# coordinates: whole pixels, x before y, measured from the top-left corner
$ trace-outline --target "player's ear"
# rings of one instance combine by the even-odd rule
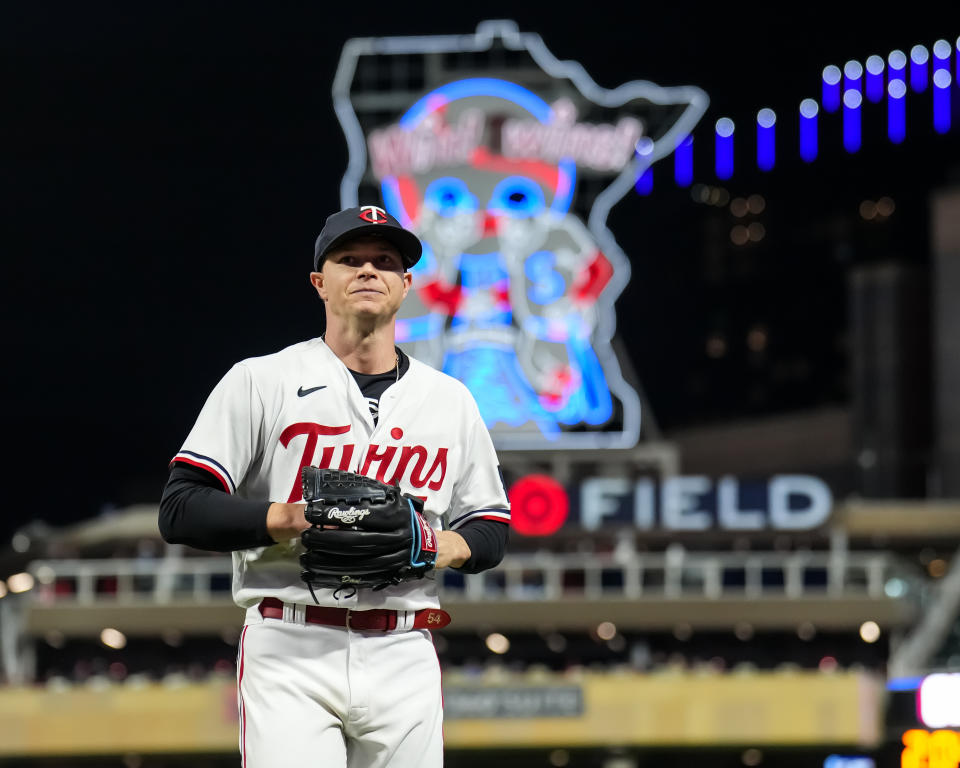
[[[403,298],[406,297],[412,285],[412,273],[406,271],[403,275],[403,283],[404,287],[403,292]]]
[[[321,299],[325,302],[327,299],[327,294],[324,282],[324,276],[322,272],[310,272],[310,280]]]

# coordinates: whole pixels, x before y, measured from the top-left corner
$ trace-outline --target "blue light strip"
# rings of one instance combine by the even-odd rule
[[[873,758],[866,755],[857,754],[851,755],[830,754],[825,759],[822,768],[876,768],[876,764]]]
[[[842,74],[839,68],[834,65],[829,65],[823,69],[822,78],[822,96],[821,100],[824,108],[827,112],[835,112],[840,108],[841,100],[841,86]]]
[[[647,196],[653,192],[653,167],[649,166],[640,174],[635,183],[635,189],[638,194],[642,196]]]
[[[849,90],[862,91],[863,66],[857,60],[850,60],[845,63],[843,72],[844,74],[844,83],[843,87],[844,93]]]
[[[775,164],[775,131],[776,115],[772,109],[764,108],[759,111],[757,117],[757,163],[759,170],[768,171],[772,170]]]
[[[951,52],[951,46],[946,40],[940,39],[935,42],[933,46],[933,56],[934,60],[933,67],[934,72],[941,70],[947,70],[949,73],[949,60]]]
[[[905,139],[906,115],[905,105],[906,85],[902,79],[891,80],[888,86],[888,137],[892,143],[899,144]]]
[[[873,103],[878,103],[883,99],[884,91],[884,75],[885,63],[883,58],[877,55],[871,55],[866,62],[866,86],[865,88],[867,99]]]
[[[653,189],[653,174],[649,159],[654,149],[654,141],[648,137],[643,137],[636,143],[636,152],[639,158],[638,168],[643,169],[636,178],[634,186],[638,194],[643,195],[649,195]]]
[[[937,40],[930,49],[921,44],[913,45],[908,56],[896,48],[886,58],[871,54],[863,64],[855,60],[848,60],[841,69],[834,65],[825,66],[822,73],[822,100],[804,99],[800,106],[799,125],[799,150],[801,158],[808,163],[814,162],[819,154],[819,113],[821,108],[828,112],[843,110],[843,146],[847,152],[856,153],[862,148],[863,99],[879,104],[887,95],[887,131],[889,140],[897,145],[905,140],[907,82],[912,91],[924,92],[933,81],[933,121],[935,130],[943,135],[952,129],[952,86],[955,81],[960,86],[960,36],[954,46],[944,39]],[[756,160],[759,170],[770,172],[776,165],[776,116],[773,110],[764,108],[757,113]],[[720,118],[715,125],[715,173],[718,179],[727,180],[734,174],[734,122],[728,118]],[[676,144],[674,152],[674,177],[677,186],[688,187],[693,183],[693,136],[686,136]],[[527,103],[523,105],[543,122],[549,119],[548,106],[532,93],[525,91]],[[650,195],[654,184],[652,168],[648,166],[638,173],[634,186],[639,195]],[[446,93],[442,87],[431,94],[434,98],[453,99],[470,94]],[[471,82],[484,85],[482,90],[489,91],[491,82],[506,82],[478,78]],[[404,116],[409,124],[416,122],[412,119],[423,99]],[[954,56],[956,75],[951,77],[950,55]],[[521,101],[516,93],[504,94],[505,98]]]
[[[733,121],[728,118],[721,118],[716,122],[715,131],[715,172],[717,177],[722,180],[728,179],[733,175],[734,165],[734,143],[733,136],[735,128]]]
[[[916,691],[920,686],[923,680],[923,676],[917,676],[915,677],[910,677],[892,678],[887,681],[886,687],[888,691],[903,692]]]
[[[857,90],[851,90],[844,93],[843,126],[843,146],[849,153],[856,153],[861,147],[861,114],[862,96]]]
[[[910,58],[910,85],[913,90],[918,93],[925,91],[928,85],[928,71],[929,53],[926,47],[918,44],[911,49]]]
[[[937,69],[933,76],[934,91],[933,98],[933,115],[934,129],[939,133],[943,134],[949,132],[951,125],[951,86],[952,79],[948,69]]]
[[[888,83],[898,80],[906,81],[906,71],[907,57],[901,50],[894,50],[889,54],[888,59],[889,70],[888,75]]]
[[[689,135],[680,141],[675,150],[674,157],[674,174],[676,184],[681,187],[685,187],[690,186],[693,180],[693,137]]]
[[[819,106],[814,99],[807,98],[802,101],[800,107],[800,155],[804,161],[810,163],[816,159],[818,152],[818,118]]]

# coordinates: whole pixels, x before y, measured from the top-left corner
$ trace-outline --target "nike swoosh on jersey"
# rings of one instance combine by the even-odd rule
[[[319,390],[326,388],[326,385],[322,385],[314,387],[305,390],[302,386],[299,388],[297,393],[299,397],[303,397],[312,393]]]

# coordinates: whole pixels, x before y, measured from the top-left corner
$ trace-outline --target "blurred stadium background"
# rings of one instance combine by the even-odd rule
[[[13,97],[24,111],[13,174],[37,173],[69,154],[63,193],[50,192],[51,208],[78,207],[60,226],[84,233],[90,291],[108,308],[88,326],[72,297],[56,304],[94,343],[62,352],[78,397],[59,417],[78,468],[58,470],[27,388],[48,394],[59,379],[48,361],[14,401],[10,422],[33,458],[15,471],[11,487],[42,489],[42,507],[14,506],[0,542],[0,765],[222,766],[236,764],[235,654],[242,613],[230,601],[230,557],[164,544],[156,529],[157,503],[166,465],[213,381],[233,360],[308,336],[317,316],[288,306],[297,263],[307,264],[318,211],[372,196],[418,220],[410,200],[450,218],[464,212],[452,186],[433,198],[411,169],[376,170],[355,153],[431,93],[476,101],[488,129],[520,91],[490,91],[489,81],[509,82],[549,104],[571,97],[583,124],[613,126],[626,115],[640,119],[653,143],[605,169],[589,160],[553,163],[574,181],[560,216],[604,257],[557,274],[561,292],[578,288],[576,307],[602,360],[596,391],[623,374],[605,416],[556,417],[556,430],[494,429],[515,515],[509,554],[499,569],[475,576],[443,575],[443,601],[455,622],[434,637],[443,670],[449,766],[772,766],[954,768],[960,763],[960,147],[960,39],[955,13],[914,33],[893,23],[812,38],[761,24],[694,56],[710,20],[700,20],[694,42],[670,35],[647,61],[623,53],[630,38],[605,17],[617,55],[530,10],[493,25],[481,19],[339,25],[310,69],[310,34],[297,35],[281,68],[278,26],[265,25],[270,44],[220,43],[229,63],[198,68],[211,19],[180,10],[139,49],[115,21],[90,39],[112,42],[95,56],[54,17],[18,19],[20,33],[51,32],[46,49],[7,37],[4,48],[27,72]],[[94,216],[73,171],[99,196],[121,176],[94,179],[102,156],[124,166],[149,121],[151,170],[122,184],[160,187],[127,209],[116,203],[118,247],[110,246],[111,215]],[[749,58],[737,44],[777,37],[781,58],[764,75],[720,82],[718,56]],[[647,97],[597,105],[605,91],[639,79],[700,92],[670,111]],[[237,145],[222,155],[213,147],[248,88],[259,100]],[[557,393],[538,389],[539,401],[552,415],[591,374],[581,356]],[[139,104],[184,86],[197,67],[199,96],[166,95],[183,110],[165,121]],[[138,415],[115,375],[121,366],[158,408]],[[31,94],[40,82],[73,127],[61,134]],[[45,316],[18,343],[40,347],[66,331]],[[226,187],[258,186],[260,177],[288,188],[273,209],[265,189],[226,196]],[[204,24],[184,34],[184,64],[165,47],[177,21]],[[462,267],[449,284],[467,296],[488,278]],[[579,60],[600,86],[585,94],[582,77],[544,61]],[[36,260],[59,264],[62,232],[36,245]],[[269,102],[272,77],[297,68],[310,71]],[[111,101],[140,77],[148,94],[122,108]],[[606,309],[617,312],[610,359],[601,350]],[[160,285],[145,298],[120,287],[153,274]],[[593,212],[616,179],[629,182],[597,221]],[[115,115],[130,144],[94,136]],[[432,338],[410,330],[408,352],[426,356]],[[317,111],[297,114],[288,132],[283,107],[308,100]],[[458,372],[489,384],[481,364],[460,359]],[[237,254],[237,275],[199,256]],[[164,205],[177,212],[155,238],[140,231],[163,218]],[[489,181],[475,162],[465,182],[472,191]],[[465,302],[446,324],[478,322]],[[235,301],[264,310],[224,320]],[[29,229],[44,217],[7,206]],[[127,56],[137,65],[129,83],[116,73]],[[244,247],[245,217],[264,212]],[[256,262],[274,244],[281,267]],[[314,122],[337,147],[323,154]],[[483,83],[455,94],[441,89],[455,82]],[[772,129],[774,156],[757,150]],[[223,87],[223,104],[197,106]],[[166,177],[156,169],[170,162],[183,166]],[[220,8],[226,37],[238,32]],[[305,170],[292,158],[309,145]]]

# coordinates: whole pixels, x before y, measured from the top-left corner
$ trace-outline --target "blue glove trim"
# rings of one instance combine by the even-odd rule
[[[408,498],[408,505],[410,506],[411,522],[411,528],[415,535],[412,536],[411,551],[411,567],[426,567],[428,563],[421,561],[420,558],[422,549],[421,544],[421,534],[420,529],[421,525],[412,501]]]

